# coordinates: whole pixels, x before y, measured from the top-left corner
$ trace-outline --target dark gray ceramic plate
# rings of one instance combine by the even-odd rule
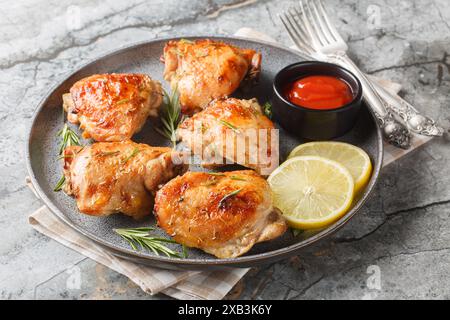
[[[296,237],[290,232],[286,232],[284,236],[276,240],[256,245],[250,252],[241,257],[233,259],[218,259],[195,249],[190,249],[188,259],[170,258],[149,253],[133,251],[118,235],[113,232],[113,228],[133,227],[155,225],[154,217],[149,217],[143,221],[138,222],[122,215],[116,215],[105,218],[97,218],[79,214],[74,199],[61,192],[53,192],[54,187],[61,175],[61,165],[57,160],[59,138],[55,136],[64,123],[61,109],[62,101],[61,96],[78,80],[87,76],[98,73],[124,72],[149,74],[153,78],[159,80],[167,87],[167,83],[162,79],[163,65],[159,60],[164,44],[170,39],[163,39],[139,44],[116,51],[89,63],[72,74],[51,90],[40,103],[35,114],[30,131],[27,152],[27,162],[29,173],[40,197],[57,216],[74,229],[95,241],[118,256],[145,264],[174,269],[206,269],[222,267],[248,267],[299,254],[302,248],[312,244],[338,230],[358,211],[367,199],[377,180],[382,162],[382,138],[372,115],[365,107],[353,131],[338,139],[362,147],[370,156],[374,166],[372,178],[364,193],[351,210],[337,222],[325,229],[311,233],[304,233]],[[241,38],[207,37],[216,38],[243,47],[252,48],[262,53],[263,65],[260,83],[249,92],[234,94],[238,97],[257,97],[261,104],[270,99],[272,80],[278,71],[289,64],[303,60],[296,52],[267,43],[253,41]],[[157,146],[170,144],[153,130],[150,121],[140,133],[134,136],[133,140]],[[280,131],[280,146],[281,162],[285,159],[291,149],[303,141]],[[180,246],[174,245],[178,251]],[[162,235],[162,230],[156,230]]]

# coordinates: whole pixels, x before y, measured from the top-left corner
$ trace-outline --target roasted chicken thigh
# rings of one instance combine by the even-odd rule
[[[73,123],[80,123],[80,128],[84,130],[83,137],[93,139],[97,141],[123,141],[129,139],[140,130],[149,116],[157,116],[160,107],[162,102],[163,94],[160,83],[143,74],[98,74],[80,80],[73,85],[69,93],[63,95],[63,106],[68,115],[68,120]]]
[[[201,249],[220,258],[231,258],[239,256],[250,250],[256,243],[273,239],[283,234],[287,228],[286,222],[279,212],[273,208],[271,191],[269,185],[263,178],[253,171],[238,171],[215,174],[200,172],[189,172],[172,180],[159,190],[156,195],[154,211],[159,226],[163,229],[178,242],[187,246]]]
[[[75,196],[80,212],[95,216],[105,216],[115,213],[121,212],[126,215],[138,218],[151,214],[154,200],[154,195],[160,186],[175,176],[185,171],[185,166],[173,164],[179,155],[170,148],[154,147],[129,141],[123,142],[101,142],[85,147],[73,146],[67,147],[64,151],[64,173],[66,181],[64,188],[65,193]]]
[[[261,61],[261,54],[251,49],[243,49],[221,42],[205,39],[193,41],[186,40],[174,41],[169,41],[164,48],[163,60],[165,64],[164,78],[171,83],[172,88],[176,88],[180,96],[180,102],[183,114],[192,114],[206,107],[211,100],[229,95],[238,88],[243,80],[254,80],[259,76]]]
[[[195,154],[200,157],[203,164],[209,166],[217,166],[223,164],[236,163],[255,170],[264,175],[269,175],[278,164],[278,137],[271,120],[262,113],[261,108],[256,99],[246,100],[231,98],[223,98],[212,101],[207,108],[182,122],[178,128],[177,135],[191,150]]]

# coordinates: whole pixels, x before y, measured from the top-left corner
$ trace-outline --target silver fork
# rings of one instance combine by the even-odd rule
[[[410,135],[408,130],[396,120],[391,111],[393,111],[401,117],[412,131],[427,135],[442,135],[443,129],[435,125],[434,121],[421,115],[417,110],[404,100],[392,94],[374,82],[370,81],[348,57],[345,52],[348,48],[345,42],[330,21],[320,0],[301,2],[298,8],[293,8],[284,13],[280,17],[291,38],[300,49],[314,58],[338,63],[347,67],[357,74],[363,85],[365,97],[378,119],[387,140],[393,144],[406,149],[410,142]]]

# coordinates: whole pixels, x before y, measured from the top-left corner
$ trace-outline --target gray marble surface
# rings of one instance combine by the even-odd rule
[[[101,1],[97,0],[61,1],[30,0],[14,1],[0,0],[0,187],[0,298],[8,299],[35,298],[158,299],[167,297],[146,295],[126,278],[35,232],[27,223],[27,215],[42,205],[25,185],[24,147],[30,119],[37,103],[60,78],[84,62],[105,52],[138,41],[171,35],[232,34],[240,27],[250,27],[268,34],[286,45],[291,45],[277,17],[278,12],[296,1],[274,1],[204,0]],[[292,259],[254,269],[230,292],[228,298],[259,299],[369,299],[450,298],[450,165],[450,151],[447,133],[445,138],[432,140],[426,146],[384,169],[375,194],[366,207],[351,223],[334,237]],[[404,85],[403,95],[418,108],[429,113],[448,129],[450,122],[450,3],[446,0],[391,1],[387,0],[325,0],[333,15],[333,19],[348,42],[353,56],[360,66],[369,73],[391,79]],[[73,17],[79,9],[80,21]]]

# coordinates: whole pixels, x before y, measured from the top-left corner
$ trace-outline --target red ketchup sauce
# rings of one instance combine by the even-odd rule
[[[307,76],[287,85],[284,92],[288,100],[295,105],[311,109],[324,110],[335,109],[343,106],[351,102],[354,97],[351,88],[344,80],[331,76],[315,75],[317,76]]]

